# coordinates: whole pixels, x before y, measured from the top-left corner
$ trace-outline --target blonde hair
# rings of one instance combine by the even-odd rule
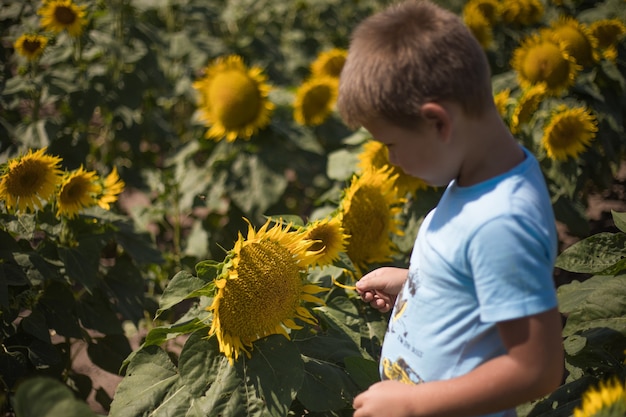
[[[454,101],[460,105],[468,116],[479,116],[493,101],[491,87],[489,63],[480,45],[459,17],[453,13],[425,0],[408,0],[391,6],[384,10],[367,18],[358,25],[353,32],[347,58],[341,73],[337,108],[347,126],[356,128],[369,120],[380,118],[403,127],[416,127],[421,120],[420,107],[427,102]]]

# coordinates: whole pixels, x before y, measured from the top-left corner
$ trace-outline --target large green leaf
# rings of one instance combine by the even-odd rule
[[[212,285],[212,281],[207,284],[207,281],[193,275],[187,271],[180,271],[174,276],[165,289],[159,301],[159,308],[156,315],[157,317],[170,308],[182,301],[197,296],[194,292],[207,286],[208,285]]]
[[[16,417],[88,417],[96,415],[87,404],[77,399],[72,391],[66,386],[55,379],[43,377],[35,377],[27,380],[19,384],[15,394],[13,403]]]
[[[622,233],[615,233],[603,232],[591,236],[574,244],[562,252],[558,257],[555,266],[568,271],[580,273],[585,273],[600,274],[612,267],[626,257],[626,234]]]
[[[298,399],[309,411],[328,411],[349,408],[354,397],[361,390],[349,376],[344,368],[336,364],[314,358],[303,356],[305,367],[305,376],[302,387],[298,393]]]

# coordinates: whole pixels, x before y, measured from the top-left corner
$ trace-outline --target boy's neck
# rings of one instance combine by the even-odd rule
[[[507,172],[523,161],[525,157],[522,149],[495,109],[477,119],[466,119],[463,128],[465,152],[457,179],[457,184],[461,186],[471,186]]]

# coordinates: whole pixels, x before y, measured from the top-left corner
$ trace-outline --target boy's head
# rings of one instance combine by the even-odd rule
[[[420,124],[422,104],[429,102],[451,101],[458,103],[469,117],[478,116],[493,102],[489,64],[482,48],[458,16],[453,13],[425,0],[406,0],[369,17],[359,24],[353,32],[346,62],[341,73],[337,107],[341,116],[348,126],[356,128],[373,119],[382,119],[392,124],[411,129]]]

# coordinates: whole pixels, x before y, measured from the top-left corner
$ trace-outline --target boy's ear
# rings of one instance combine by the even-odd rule
[[[443,106],[434,102],[427,102],[421,106],[421,113],[424,120],[436,129],[440,136],[445,142],[449,139],[451,131],[451,126],[452,122],[448,110]]]

